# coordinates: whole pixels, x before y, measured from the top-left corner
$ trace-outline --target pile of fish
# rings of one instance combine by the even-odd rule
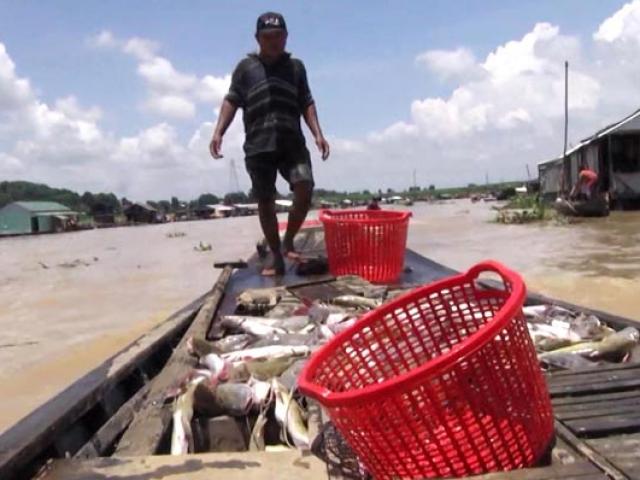
[[[197,366],[167,396],[173,403],[172,454],[184,454],[198,450],[192,428],[195,420],[224,418],[241,426],[242,444],[250,450],[275,450],[285,448],[308,449],[312,440],[308,430],[309,404],[297,390],[297,379],[308,357],[331,338],[353,325],[362,314],[409,290],[405,288],[392,289],[371,284],[359,276],[340,277],[326,286],[322,295],[284,287],[246,290],[236,298],[235,315],[222,315],[215,320],[211,341],[195,338],[188,340],[189,351],[197,360]],[[524,307],[523,312],[543,369],[580,368],[603,362],[619,362],[627,360],[640,338],[640,332],[632,326],[616,332],[594,316],[571,311],[557,306],[542,305]]]
[[[191,337],[188,341],[189,352],[198,359],[198,366],[168,395],[173,401],[173,426],[171,446],[171,454],[193,453],[195,448],[191,421],[197,418],[233,417],[243,424],[249,450],[275,450],[285,447],[308,449],[311,441],[307,426],[307,400],[297,392],[297,378],[310,354],[337,334],[354,324],[363,313],[378,306],[384,301],[402,292],[370,284],[359,277],[339,277],[334,283],[336,295],[323,301],[302,299],[284,288],[271,288],[246,290],[236,298],[236,314],[220,316],[215,322],[217,333],[215,342]]]
[[[622,362],[628,360],[632,351],[640,339],[640,332],[635,328],[629,327],[616,331],[606,325],[595,316],[579,312],[574,312],[558,306],[547,305],[525,306],[523,312],[527,321],[528,330],[536,348],[541,366],[545,369],[573,369],[590,367],[607,362]]]

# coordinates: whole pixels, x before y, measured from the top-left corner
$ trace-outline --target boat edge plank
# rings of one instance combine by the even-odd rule
[[[163,407],[167,389],[176,384],[176,380],[184,377],[191,368],[196,366],[196,360],[187,350],[187,342],[190,337],[199,338],[204,338],[224,296],[226,287],[234,268],[227,266],[222,271],[200,310],[162,370],[151,382],[150,391],[119,442],[114,455],[119,456],[138,456],[155,454],[169,426],[171,419],[171,411]]]
[[[0,478],[11,478],[21,472],[24,467],[44,449],[53,442],[60,429],[72,424],[97,403],[104,392],[117,383],[136,368],[137,363],[152,355],[165,341],[187,326],[200,308],[207,294],[204,295],[177,311],[164,321],[85,375],[22,419],[0,436]]]

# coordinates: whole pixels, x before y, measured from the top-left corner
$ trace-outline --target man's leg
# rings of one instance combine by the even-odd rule
[[[262,275],[269,276],[280,275],[284,273],[284,263],[283,256],[281,252],[281,247],[275,205],[275,198],[269,199],[260,199],[258,202],[259,217],[262,230],[268,245],[272,253],[272,259],[271,264],[265,265],[262,271]]]
[[[283,247],[286,255],[291,259],[295,259],[301,256],[295,252],[294,245],[294,239],[305,219],[309,210],[311,203],[313,188],[311,181],[300,181],[292,185],[293,193],[293,203],[292,208],[289,213],[287,228],[283,241]]]
[[[284,275],[284,260],[282,255],[275,208],[275,199],[276,193],[275,184],[277,172],[274,158],[268,153],[257,156],[246,158],[246,167],[252,181],[252,191],[258,202],[258,213],[262,230],[268,245],[271,251],[271,255],[260,273],[265,276]]]

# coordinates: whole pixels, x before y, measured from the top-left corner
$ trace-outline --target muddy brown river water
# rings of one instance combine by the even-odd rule
[[[0,399],[0,432],[138,337],[151,327],[210,288],[217,276],[212,262],[245,257],[251,253],[259,232],[256,216],[230,219],[98,230],[63,234],[0,239]],[[490,222],[495,215],[489,204],[461,200],[442,204],[418,204],[412,207],[413,215],[408,242],[410,247],[435,260],[461,270],[483,259],[492,258],[503,262],[523,275],[530,290],[634,318],[640,318],[640,212],[614,212],[609,218],[584,220],[571,224],[501,225]],[[202,253],[193,249],[201,241],[211,243],[213,250]],[[179,232],[187,235],[175,237],[167,235]]]

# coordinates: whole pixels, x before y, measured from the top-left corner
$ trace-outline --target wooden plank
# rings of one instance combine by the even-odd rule
[[[578,405],[574,405],[562,408],[554,408],[554,414],[558,419],[563,421],[604,416],[614,414],[619,414],[628,413],[632,414],[638,411],[640,406],[640,397],[620,400],[616,402],[603,402]]]
[[[225,267],[197,315],[171,356],[164,369],[153,379],[149,394],[122,437],[116,449],[116,455],[125,456],[150,455],[155,453],[169,426],[171,418],[170,410],[162,408],[167,390],[172,386],[192,368],[196,366],[196,359],[187,352],[187,341],[190,337],[199,338],[204,338],[214,316],[225,293],[225,289],[232,272],[232,267]]]
[[[640,375],[639,377],[595,384],[588,383],[582,384],[554,385],[549,385],[548,389],[551,396],[586,394],[609,392],[631,388],[640,387]]]
[[[149,393],[150,385],[148,382],[132,397],[124,404],[120,408],[96,433],[74,456],[74,458],[85,459],[101,456],[110,448],[121,433],[125,430],[132,420],[137,410],[139,409]]]
[[[569,370],[562,370],[544,375],[549,379],[553,379],[565,377],[576,377],[585,374],[597,372],[602,372],[623,370],[636,369],[640,369],[640,363],[634,362],[628,362],[630,363],[596,365],[588,368],[581,368]]]
[[[640,433],[626,435],[620,435],[609,437],[589,440],[585,440],[590,446],[604,455],[606,455],[615,466],[626,473],[631,478],[640,478],[640,463],[639,459],[640,445]]]
[[[624,399],[640,396],[640,390],[630,390],[632,391],[613,392],[596,394],[585,396],[575,396],[557,397],[552,399],[553,409],[565,407],[570,408],[574,405],[578,405],[602,402],[613,402]]]
[[[640,412],[634,413],[628,412],[597,417],[564,421],[564,422],[572,431],[581,436],[601,436],[610,433],[618,433],[624,430],[635,429],[640,429]]]
[[[61,433],[68,429],[96,404],[105,393],[134,372],[138,364],[144,361],[160,349],[165,347],[170,340],[185,328],[194,317],[204,299],[204,295],[175,313],[124,349],[81,378],[43,405],[35,410],[0,436],[0,479],[18,477],[31,461],[43,453]]]
[[[577,463],[566,465],[554,465],[546,467],[542,467],[514,470],[507,472],[499,472],[468,477],[469,480],[540,480],[559,479],[566,480],[570,478],[582,480],[585,476],[600,475],[600,477],[594,477],[606,479],[607,477],[602,474],[598,469],[591,464],[585,461],[581,461]]]
[[[552,387],[564,385],[570,385],[590,383],[600,383],[640,377],[640,369],[619,369],[615,370],[595,371],[579,375],[558,377],[547,377],[547,384]]]
[[[310,455],[303,455],[295,449],[284,452],[226,452],[195,454],[184,456],[164,455],[120,458],[116,457],[85,460],[56,460],[43,478],[47,480],[63,480],[128,479],[203,480],[217,479],[234,480],[271,480],[278,479],[319,480],[327,478],[326,468],[320,460]]]
[[[614,480],[626,480],[629,478],[615,466],[604,456],[594,449],[589,445],[574,435],[572,431],[560,422],[556,420],[554,423],[556,434],[566,442],[585,456],[590,461],[608,475]]]

